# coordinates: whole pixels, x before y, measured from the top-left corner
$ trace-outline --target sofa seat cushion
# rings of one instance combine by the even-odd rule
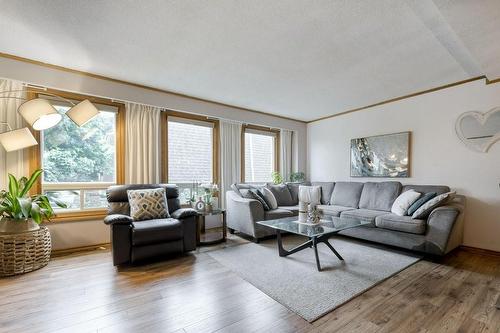
[[[400,216],[391,213],[391,214],[380,215],[376,217],[375,222],[376,227],[391,230],[404,232],[416,234],[424,234],[426,230],[426,221],[419,219],[414,219],[410,216]]]
[[[142,245],[166,242],[182,239],[183,237],[183,231],[182,224],[179,220],[171,218],[164,219],[156,219],[132,222],[133,227],[132,232],[132,245]]]
[[[293,206],[278,206],[278,209],[282,209],[290,211],[295,215],[298,215],[299,211],[299,206],[297,205]]]
[[[343,211],[340,215],[341,217],[345,217],[359,219],[364,221],[371,222],[373,227],[375,226],[375,218],[378,216],[387,214],[387,212],[383,211],[364,209],[356,209],[354,210],[349,210]]]
[[[349,210],[354,210],[354,208],[350,207],[335,205],[319,205],[318,204],[317,209],[324,213],[326,215],[339,217],[342,212]]]
[[[296,215],[292,211],[279,207],[279,208],[267,211],[264,212],[264,216],[265,220],[269,220],[278,219],[286,217],[290,217]]]

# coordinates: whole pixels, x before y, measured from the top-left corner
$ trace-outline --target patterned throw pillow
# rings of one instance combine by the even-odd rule
[[[258,190],[254,189],[249,189],[244,195],[245,198],[249,199],[253,199],[259,201],[262,205],[265,211],[269,211],[270,209],[269,205],[266,202],[263,196]]]
[[[164,187],[163,188],[151,189],[129,190],[127,192],[130,208],[130,216],[136,221],[155,219],[166,218],[170,217],[168,210],[168,206]]]

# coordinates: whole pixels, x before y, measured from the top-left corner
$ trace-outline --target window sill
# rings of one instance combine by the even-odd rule
[[[49,224],[61,222],[77,222],[81,221],[102,220],[107,214],[107,209],[96,209],[98,210],[93,210],[77,211],[57,213],[55,217],[51,218],[50,222],[43,222]]]

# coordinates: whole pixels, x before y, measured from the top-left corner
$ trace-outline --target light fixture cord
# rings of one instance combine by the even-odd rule
[[[39,91],[27,89],[22,89],[18,90],[13,90],[1,91],[0,94],[10,93],[17,92],[27,92],[40,93]],[[51,93],[45,92],[44,92],[42,94],[57,98],[69,103],[73,106],[75,106],[75,102],[74,104],[72,101],[65,98]],[[27,100],[27,98],[18,97],[12,96],[0,96],[0,98],[10,98],[22,100]]]

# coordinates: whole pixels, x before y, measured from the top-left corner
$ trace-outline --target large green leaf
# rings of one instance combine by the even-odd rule
[[[18,182],[15,177],[11,174],[9,172],[8,176],[9,180],[9,190],[10,194],[14,197],[17,197],[19,192],[19,186]]]
[[[22,213],[25,218],[29,218],[30,216],[32,206],[32,202],[31,198],[17,198],[18,204],[19,202],[20,208]]]
[[[30,178],[26,183],[26,184],[19,195],[20,196],[22,197],[25,196],[34,184],[38,178],[39,178],[43,171],[40,169],[38,169],[32,174]]]
[[[38,224],[40,224],[42,221],[42,217],[41,210],[37,203],[32,202],[31,212],[31,216],[34,221]]]

